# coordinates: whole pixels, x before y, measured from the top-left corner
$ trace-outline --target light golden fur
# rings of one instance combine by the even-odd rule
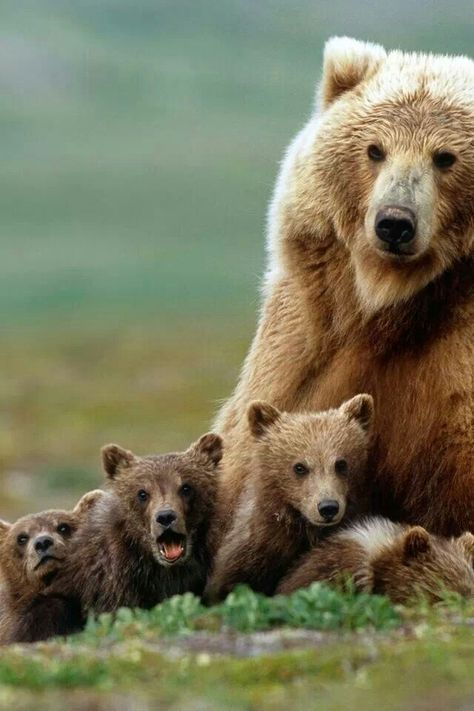
[[[283,162],[269,213],[268,239],[269,261],[260,323],[235,391],[217,418],[217,428],[226,438],[224,471],[229,507],[236,501],[248,474],[251,456],[246,442],[245,412],[252,399],[264,399],[285,410],[323,410],[336,406],[360,391],[374,396],[376,411],[374,450],[373,512],[392,515],[448,535],[474,528],[474,507],[468,505],[474,485],[474,133],[474,63],[466,58],[387,52],[381,47],[338,37],[326,45],[323,76],[313,117],[291,144]],[[399,259],[380,251],[374,231],[373,214],[383,203],[403,197],[414,212],[418,223],[413,255]],[[449,170],[438,170],[432,159],[438,151],[451,151],[458,160]],[[386,158],[382,163],[371,163],[366,151],[373,142],[382,145]]]
[[[370,396],[361,393],[336,409],[318,413],[293,413],[281,412],[267,403],[257,401],[250,404],[248,412],[249,441],[254,440],[251,470],[234,511],[222,507],[210,530],[214,546],[222,540],[215,559],[206,595],[208,602],[222,599],[237,583],[246,583],[257,591],[272,595],[280,578],[296,560],[330,529],[364,511],[366,484],[365,477],[373,414],[373,402]],[[338,511],[329,518],[324,515],[324,502],[338,505]]]
[[[375,517],[355,524],[336,534],[302,558],[284,578],[277,589],[277,593],[288,594],[315,581],[326,582],[339,585],[349,582],[360,592],[384,594],[397,603],[405,603],[420,595],[432,602],[439,600],[449,591],[468,597],[474,596],[474,535],[466,533],[457,538],[441,538],[430,534],[422,527],[396,524],[386,519]]]

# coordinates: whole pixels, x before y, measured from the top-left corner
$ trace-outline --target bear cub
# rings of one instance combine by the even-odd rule
[[[284,413],[267,403],[257,401],[250,404],[248,411],[248,423],[254,443],[251,450],[252,466],[236,508],[232,524],[218,549],[205,597],[209,603],[223,599],[237,583],[246,583],[259,592],[273,594],[277,584],[290,565],[329,530],[345,519],[351,518],[363,508],[364,478],[373,419],[373,401],[370,395],[361,394],[344,403],[337,409],[314,413]]]
[[[281,582],[276,593],[288,594],[315,581],[322,581],[342,586],[349,581],[357,591],[387,595],[394,603],[406,603],[420,595],[433,603],[439,600],[447,590],[471,598],[474,594],[474,536],[470,533],[465,533],[456,538],[443,538],[431,534],[421,527],[394,523],[381,517],[374,517],[352,525],[336,534],[307,554]]]
[[[169,596],[190,591],[201,595],[205,584],[209,562],[206,538],[215,500],[219,465],[224,450],[220,436],[210,433],[203,436],[185,452],[160,455],[139,456],[114,444],[105,446],[102,451],[103,465],[108,483],[108,496],[95,511],[75,542],[76,555],[72,567],[58,585],[69,590],[80,590],[84,614],[116,611],[121,606],[151,608]]]
[[[0,566],[1,574],[0,597],[0,643],[31,642],[45,639],[51,636],[69,634],[82,628],[84,621],[79,600],[73,592],[66,594],[60,589],[56,592],[51,588],[62,571],[67,571],[71,563],[71,553],[75,540],[93,508],[105,495],[104,491],[97,490],[85,494],[72,511],[52,510],[25,516],[12,525],[0,520]]]

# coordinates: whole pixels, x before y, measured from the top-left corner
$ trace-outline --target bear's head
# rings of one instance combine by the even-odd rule
[[[84,495],[72,511],[50,510],[25,516],[11,524],[0,520],[0,569],[9,589],[15,594],[21,594],[40,591],[50,584],[56,575],[65,565],[76,534],[86,520],[89,513],[106,495],[102,490],[94,490]]]
[[[373,418],[373,401],[371,395],[361,394],[344,403],[337,409],[316,413],[294,413],[282,412],[268,403],[257,401],[250,404],[248,411],[248,419],[251,432],[256,442],[255,453],[256,477],[258,482],[264,489],[264,495],[277,506],[283,503],[289,510],[300,513],[306,521],[318,527],[332,526],[343,520],[354,483],[366,468]]]
[[[388,548],[374,559],[372,566],[373,592],[380,593],[389,592],[391,598],[398,602],[406,602],[413,598],[423,597],[433,602],[439,601],[449,591],[471,598],[474,594],[474,536],[467,532],[456,538],[442,538],[432,535],[420,526],[413,526],[405,532]]]
[[[323,72],[315,114],[290,147],[277,187],[270,218],[270,242],[277,250],[292,242],[298,245],[307,263],[311,263],[311,244],[328,244],[334,238],[348,249],[360,304],[369,312],[408,299],[457,262],[474,254],[474,91],[474,62],[467,58],[387,51],[379,45],[338,37],[330,39],[325,47]]]
[[[222,439],[217,435],[209,433],[204,435],[185,452],[161,455],[139,456],[114,444],[107,445],[102,450],[103,467],[108,478],[110,490],[115,494],[120,502],[128,535],[150,553],[161,566],[168,567],[184,564],[190,559],[197,534],[202,527],[207,525],[212,514],[217,488],[217,469],[223,453]]]

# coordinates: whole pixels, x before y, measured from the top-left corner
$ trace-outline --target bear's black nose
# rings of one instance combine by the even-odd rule
[[[398,249],[402,245],[406,245],[414,239],[416,231],[416,219],[414,214],[409,208],[396,206],[387,206],[378,211],[375,220],[375,231],[378,238],[387,245],[390,251],[403,251]]]
[[[177,519],[177,515],[175,511],[171,509],[164,509],[157,513],[156,520],[162,527],[166,528],[170,527]]]
[[[34,546],[36,552],[40,554],[45,553],[54,543],[53,538],[47,535],[43,535],[38,537],[35,541]]]
[[[318,505],[318,510],[321,515],[326,521],[330,521],[336,516],[339,511],[339,503],[335,500],[322,500]]]

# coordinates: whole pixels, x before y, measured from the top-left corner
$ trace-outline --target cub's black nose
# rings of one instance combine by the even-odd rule
[[[36,553],[45,553],[54,543],[53,538],[47,535],[43,535],[38,537],[35,541],[34,546]]]
[[[322,500],[318,505],[318,510],[321,515],[326,521],[330,521],[336,516],[339,511],[339,503],[335,500]]]
[[[379,239],[391,247],[396,247],[399,245],[406,245],[414,239],[416,231],[416,219],[414,214],[409,208],[394,206],[388,206],[379,210],[375,218],[375,231]]]
[[[164,509],[158,513],[156,517],[156,521],[162,526],[166,528],[170,527],[177,519],[177,515],[175,511],[170,509]]]

